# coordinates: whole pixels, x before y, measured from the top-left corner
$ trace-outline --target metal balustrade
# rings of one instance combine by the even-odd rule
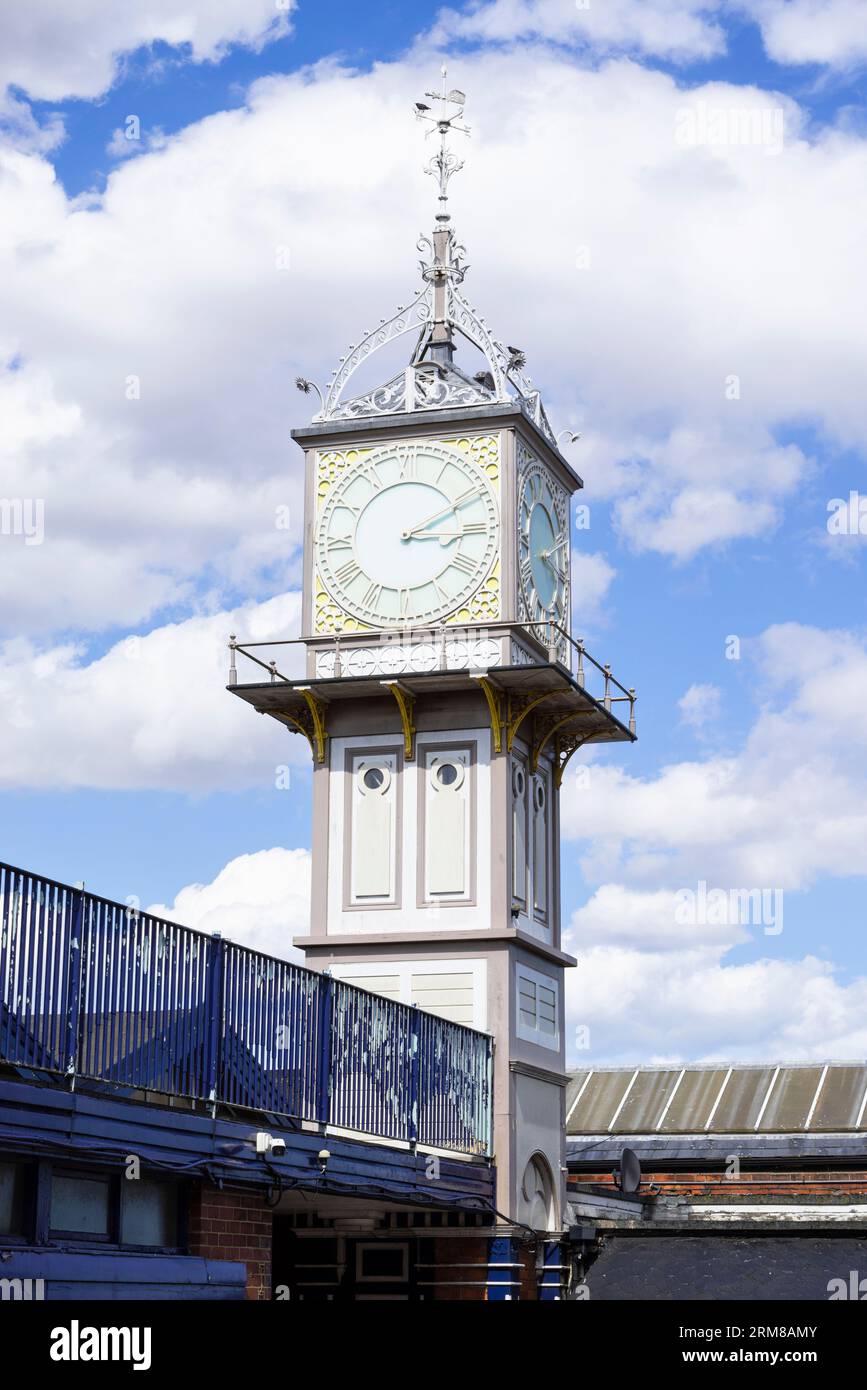
[[[363,634],[366,640],[393,650],[402,643],[425,642],[435,655],[435,669],[446,671],[466,669],[466,660],[456,663],[449,659],[449,644],[524,633],[538,644],[538,664],[560,665],[576,680],[579,687],[610,714],[615,704],[629,704],[628,729],[633,736],[636,731],[635,707],[637,698],[636,690],[622,685],[612,674],[611,665],[598,662],[587,650],[583,640],[574,638],[568,630],[551,619],[540,622],[479,624],[456,627],[445,624],[416,628],[409,626],[395,630],[371,631]],[[333,652],[335,677],[347,674],[344,670],[348,645],[362,634],[352,633],[312,639],[281,639],[239,642],[235,634],[229,637],[230,663],[228,684],[231,689],[238,686],[238,655],[264,671],[272,683],[292,684],[292,678],[279,669],[275,657],[266,663],[252,649],[306,648],[314,639],[318,650]]]
[[[128,1090],[185,1098],[216,1108],[222,1104],[395,1141],[490,1157],[492,1040],[489,1036],[321,974],[11,866],[0,864],[0,1063],[57,1078],[60,1084],[75,1085],[79,1078]]]

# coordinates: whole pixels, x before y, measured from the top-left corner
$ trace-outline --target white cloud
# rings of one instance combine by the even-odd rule
[[[180,889],[171,905],[155,904],[146,909],[149,913],[206,932],[217,932],[237,944],[288,960],[303,960],[302,953],[292,947],[293,936],[307,933],[309,926],[310,894],[310,853],[305,849],[274,848],[238,857],[229,862],[209,884],[192,884]]]
[[[567,946],[579,954],[579,969],[568,981],[573,1026],[588,1025],[594,1059],[648,1061],[665,1038],[666,1056],[681,1060],[857,1057],[867,1045],[865,976],[842,984],[830,962],[813,955],[786,959],[785,900],[824,878],[867,877],[867,819],[863,791],[867,768],[867,643],[856,635],[788,624],[772,627],[747,646],[765,702],[739,753],[674,764],[645,779],[595,762],[585,778],[566,777],[562,811],[564,835],[586,842],[582,863],[586,877],[597,886],[571,920]],[[686,889],[698,894],[700,884],[724,891],[733,907],[719,921],[709,912],[684,925],[676,895]],[[688,715],[706,707],[708,695],[695,685],[679,704]],[[727,958],[734,948],[751,941],[763,958],[742,965]],[[740,895],[765,889],[768,919]]]
[[[72,644],[39,651],[21,639],[0,646],[0,700],[3,704],[6,733],[0,785],[63,789],[76,787],[202,790],[255,786],[274,787],[277,765],[309,763],[309,749],[304,738],[292,736],[226,691],[229,666],[228,639],[232,631],[250,641],[276,641],[296,634],[299,611],[298,595],[290,594],[261,604],[194,618],[122,640],[92,661]],[[283,674],[300,677],[303,667],[300,647],[274,650]],[[253,666],[240,674],[241,683],[256,679]]]
[[[578,629],[586,630],[587,624],[596,620],[601,616],[610,587],[616,577],[616,571],[602,553],[586,553],[579,549],[573,551],[571,569],[573,617]]]
[[[651,5],[644,0],[554,0],[476,0],[461,11],[446,9],[440,13],[431,35],[432,41],[444,43],[454,39],[502,42],[540,38],[566,44],[585,45],[600,53],[631,52],[682,61],[706,59],[725,51],[725,35],[713,17],[718,7],[713,0],[655,0]]]
[[[572,1065],[586,1065],[588,1061],[618,1063],[782,1061],[862,1059],[867,1049],[867,978],[861,977],[846,986],[837,981],[832,964],[813,956],[793,960],[763,959],[746,964],[724,964],[724,950],[642,951],[623,946],[595,945],[580,955],[579,968],[567,973],[567,1054]],[[579,1028],[589,1029],[588,1051],[578,1050]]]
[[[702,879],[728,887],[763,887],[799,891],[823,876],[867,875],[867,813],[862,792],[867,769],[867,647],[853,634],[824,632],[793,623],[771,627],[750,646],[768,699],[738,754],[670,765],[646,780],[633,777],[620,767],[593,765],[588,789],[567,776],[564,786],[563,825],[565,835],[589,841],[585,864],[595,880],[624,875],[630,884],[656,888],[689,886]]]
[[[867,30],[863,0],[752,0],[744,9],[761,25],[765,48],[772,59],[783,64],[819,63],[842,69],[852,68],[867,60]]]
[[[0,8],[0,88],[13,84],[36,100],[57,101],[70,97],[91,99],[101,96],[113,83],[124,55],[158,43],[185,50],[194,62],[216,61],[234,44],[257,49],[289,32],[289,12],[295,8],[296,0],[180,0],[149,0],[147,6],[115,3],[111,0],[81,0],[59,5],[49,0],[29,0],[23,4],[8,4]]]
[[[709,725],[713,726],[718,722],[722,711],[722,692],[719,687],[705,683],[693,683],[678,702],[682,722],[696,731],[702,731]]]
[[[423,150],[407,109],[431,81],[429,51],[360,75],[329,65],[256,83],[246,106],[203,120],[117,167],[103,196],[69,201],[42,156],[0,154],[0,360],[18,364],[2,378],[5,400],[17,402],[4,469],[4,494],[45,497],[47,544],[3,580],[2,619],[11,631],[112,627],[157,620],[160,610],[202,588],[228,604],[240,587],[259,596],[296,582],[301,503],[300,454],[285,436],[309,411],[291,385],[297,373],[324,379],[345,347],[417,283],[414,235],[432,219],[432,185],[419,171]],[[691,102],[774,111],[777,97],[717,83],[686,94],[667,76],[621,61],[587,72],[557,53],[478,52],[463,58],[459,76],[472,95],[474,136],[466,171],[453,187],[457,227],[469,244],[473,266],[467,289],[502,335],[525,344],[556,421],[580,427],[588,501],[613,498],[616,523],[628,543],[685,561],[705,546],[768,535],[811,465],[796,448],[775,443],[776,426],[807,417],[852,448],[867,447],[867,409],[857,364],[864,358],[866,323],[848,307],[867,291],[867,268],[851,230],[867,217],[864,140],[827,131],[811,145],[799,137],[797,109],[787,107],[788,139],[775,157],[749,145],[683,147],[677,142],[678,117]],[[532,219],[532,257],[523,233],[504,238],[502,227],[521,225],[513,173],[530,166],[547,199],[547,217]],[[293,509],[292,533],[275,533],[274,508],[285,502]],[[606,574],[584,564],[584,576],[599,593]],[[740,398],[725,395],[732,373],[740,378]],[[591,252],[587,269],[576,268],[581,245]]]

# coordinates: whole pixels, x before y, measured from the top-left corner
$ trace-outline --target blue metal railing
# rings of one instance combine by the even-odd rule
[[[486,1035],[293,964],[190,929],[23,870],[0,864],[0,1062],[41,1072],[110,1083],[120,1087],[261,1111],[380,1137],[490,1157],[492,1041]]]

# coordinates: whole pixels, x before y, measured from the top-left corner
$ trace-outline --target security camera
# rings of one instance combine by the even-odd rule
[[[255,1136],[255,1145],[257,1154],[266,1155],[270,1153],[282,1155],[286,1153],[286,1142],[284,1138],[277,1136],[276,1137],[265,1131],[258,1131]]]
[[[319,1166],[321,1172],[324,1173],[326,1169],[331,1156],[330,1151],[325,1149],[319,1151],[317,1158]]]

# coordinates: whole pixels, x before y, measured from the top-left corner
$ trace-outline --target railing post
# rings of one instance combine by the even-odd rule
[[[584,659],[585,651],[583,642],[579,641],[577,645],[577,651],[578,653],[576,679],[578,684],[581,688],[586,690],[585,674],[584,667]]]
[[[317,1041],[319,1086],[318,1090],[317,1121],[324,1127],[328,1125],[330,1119],[333,1025],[334,999],[334,980],[328,971],[323,973],[320,988],[318,1037]]]
[[[610,712],[612,706],[611,687],[611,667],[607,663],[604,668],[604,680],[605,678],[603,704],[606,711]]]
[[[70,914],[69,962],[69,980],[66,1011],[65,1070],[71,1089],[75,1089],[79,1043],[81,983],[84,946],[84,891],[76,889],[71,891]]]
[[[207,1070],[206,1081],[207,1096],[210,1104],[212,1117],[216,1115],[218,1096],[219,1073],[224,1005],[225,958],[226,943],[218,932],[213,932],[208,947],[206,983],[206,1016],[207,1038],[206,1063]]]
[[[409,1130],[408,1137],[410,1145],[414,1150],[418,1142],[419,1125],[420,1059],[419,1006],[415,1003],[412,1007],[410,1033],[409,1102]]]
[[[236,634],[231,634],[229,639],[230,657],[229,686],[233,687],[237,685],[236,646]]]
[[[636,731],[635,706],[636,696],[635,688],[631,688],[629,692],[630,709],[629,726],[630,733],[634,735]]]

